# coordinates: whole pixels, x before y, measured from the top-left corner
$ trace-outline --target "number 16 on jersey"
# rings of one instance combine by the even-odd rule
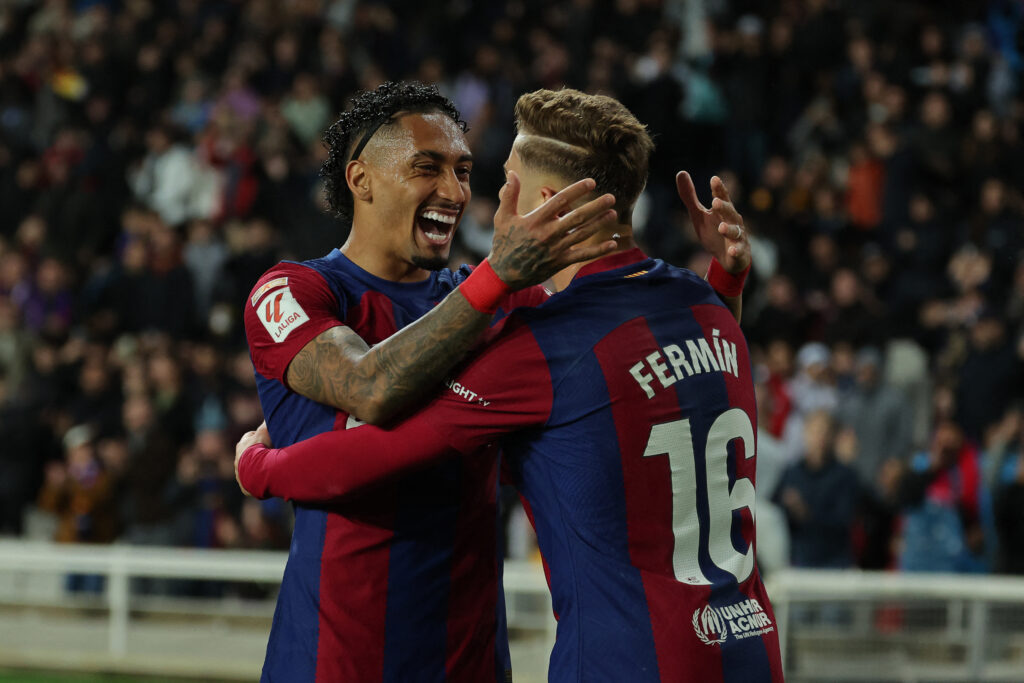
[[[754,567],[754,549],[752,541],[744,552],[737,551],[732,540],[733,512],[748,508],[753,519],[755,512],[755,489],[752,481],[746,477],[740,478],[730,487],[728,468],[728,444],[735,439],[742,439],[745,458],[753,458],[755,452],[753,427],[747,413],[734,407],[718,416],[709,430],[703,450],[706,477],[699,483],[695,458],[701,446],[693,442],[689,418],[652,426],[644,457],[668,456],[670,466],[672,497],[672,527],[674,536],[673,565],[676,580],[693,585],[708,585],[712,583],[700,567],[701,524],[698,514],[698,486],[705,487],[708,504],[707,555],[715,566],[733,575],[740,584],[749,577]]]

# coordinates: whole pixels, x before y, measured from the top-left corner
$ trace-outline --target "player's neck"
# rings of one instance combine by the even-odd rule
[[[618,247],[612,252],[608,256],[630,250],[637,246],[632,235],[632,226],[627,224],[621,224],[613,231],[604,231],[583,243],[588,246],[602,243],[611,239],[613,234],[620,235],[616,240]],[[551,282],[554,291],[561,291],[567,288],[581,268],[598,259],[591,260],[571,265],[560,271],[552,277]]]
[[[399,258],[378,243],[358,235],[357,231],[353,228],[352,232],[340,250],[349,260],[365,271],[379,278],[394,282],[416,282],[426,280],[430,275],[430,271],[420,268],[413,264]]]

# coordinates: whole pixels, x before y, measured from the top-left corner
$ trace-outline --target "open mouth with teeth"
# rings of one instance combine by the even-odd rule
[[[457,213],[442,212],[435,210],[424,210],[417,216],[416,227],[428,244],[435,246],[443,246],[448,244],[452,238],[457,220]]]

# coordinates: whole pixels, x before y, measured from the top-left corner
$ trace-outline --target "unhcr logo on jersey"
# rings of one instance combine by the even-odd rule
[[[773,631],[774,627],[770,618],[756,599],[750,598],[743,601],[721,607],[706,606],[694,612],[692,622],[696,635],[703,643],[710,645],[723,644],[730,635],[738,640],[761,635]]]
[[[709,605],[694,611],[692,622],[697,636],[703,643],[711,645],[724,643],[728,635],[724,621],[714,608]]]

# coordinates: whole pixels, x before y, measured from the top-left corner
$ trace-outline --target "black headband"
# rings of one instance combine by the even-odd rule
[[[357,159],[369,141],[380,127],[391,121],[391,117],[388,117],[368,129],[355,148],[349,160],[353,161]]]

